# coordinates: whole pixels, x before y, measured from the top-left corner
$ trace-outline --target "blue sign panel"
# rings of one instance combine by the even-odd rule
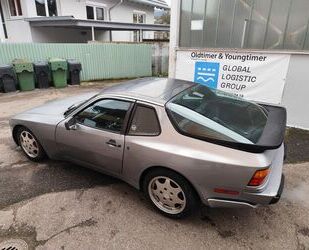
[[[220,64],[215,62],[202,62],[200,61],[195,63],[195,69],[194,82],[202,84],[212,88],[217,88],[218,78],[219,72],[219,68]]]

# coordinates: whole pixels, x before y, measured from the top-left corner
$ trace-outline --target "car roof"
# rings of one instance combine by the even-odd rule
[[[162,106],[174,96],[186,89],[196,84],[195,83],[188,81],[170,78],[141,78],[137,79],[131,80],[124,83],[113,86],[105,89],[100,92],[101,95],[109,94],[111,95],[125,97],[157,104]]]

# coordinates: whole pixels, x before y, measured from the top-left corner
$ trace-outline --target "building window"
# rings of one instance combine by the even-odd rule
[[[293,50],[309,50],[309,1],[305,0],[206,0],[183,0],[181,5],[180,26],[180,35],[179,46],[184,47],[226,48],[268,49]]]
[[[49,16],[57,16],[57,9],[56,0],[47,0],[47,3]]]
[[[39,16],[57,16],[57,9],[56,0],[35,0],[36,8],[38,17]]]
[[[92,6],[86,6],[87,19],[96,20],[104,20],[104,8],[100,7]]]
[[[38,17],[39,16],[46,16],[45,0],[35,0],[35,3]]]
[[[133,23],[146,23],[146,15],[143,13],[133,13]]]
[[[92,19],[93,21],[94,17],[94,7],[90,6],[86,6],[87,18],[88,19]]]
[[[133,23],[139,23],[141,24],[146,23],[146,14],[144,13],[134,12],[133,15]],[[133,40],[134,42],[138,42],[140,39],[140,35],[139,31],[133,31]]]
[[[22,11],[21,7],[20,0],[8,0],[10,12],[11,17],[12,16],[22,16]]]
[[[104,9],[99,7],[96,7],[96,20],[104,20]]]

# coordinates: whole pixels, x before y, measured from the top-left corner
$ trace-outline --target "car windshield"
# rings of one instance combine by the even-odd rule
[[[231,94],[201,85],[196,85],[180,93],[167,103],[166,107],[170,118],[177,130],[187,135],[202,139],[211,139],[248,144],[255,144],[260,138],[267,121],[267,110],[263,107],[254,103],[246,101]]]

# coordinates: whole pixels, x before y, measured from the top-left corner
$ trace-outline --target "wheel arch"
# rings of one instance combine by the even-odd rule
[[[175,170],[167,167],[161,166],[151,166],[145,169],[144,169],[140,176],[139,181],[139,189],[142,190],[143,183],[144,179],[147,174],[155,169],[162,169],[166,170],[171,171],[179,175],[185,179],[189,184],[193,190],[195,194],[198,201],[201,201],[201,197],[195,186],[192,183],[187,177]]]
[[[20,128],[24,127],[28,129],[28,128],[22,125],[18,124],[19,125],[15,125],[13,128],[12,133],[13,139],[17,146],[18,145],[19,147],[19,141],[17,137],[17,133]]]

